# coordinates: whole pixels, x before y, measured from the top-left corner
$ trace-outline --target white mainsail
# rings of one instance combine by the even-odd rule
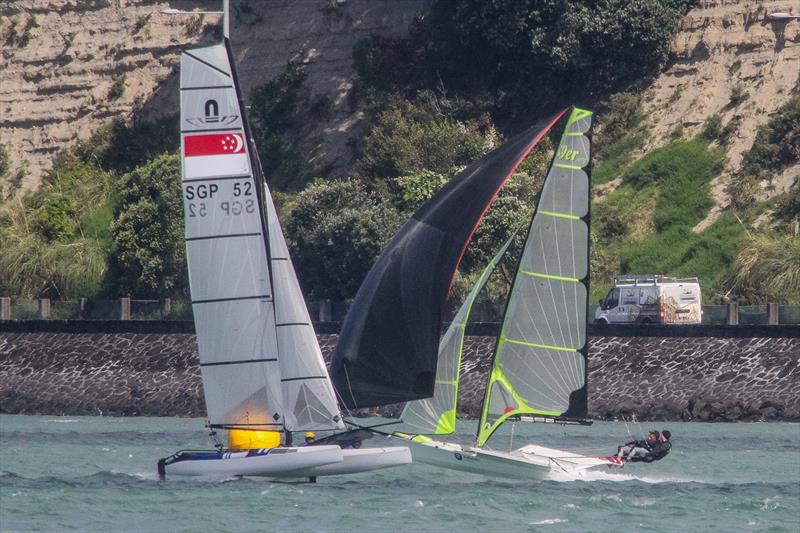
[[[267,187],[260,190],[260,173],[252,146],[247,139],[246,120],[242,113],[234,74],[225,43],[183,52],[181,59],[181,96],[182,164],[187,256],[190,285],[206,404],[211,426],[289,430],[343,428],[336,403],[293,270]],[[311,377],[325,384],[307,385]],[[304,328],[285,325],[303,323]]]

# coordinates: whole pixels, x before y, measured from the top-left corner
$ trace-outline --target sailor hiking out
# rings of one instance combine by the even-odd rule
[[[668,430],[663,430],[659,435],[659,431],[651,431],[646,440],[633,441],[619,447],[616,456],[626,462],[644,462],[649,463],[660,460],[670,453],[671,449],[671,432]]]
[[[645,440],[633,440],[622,445],[618,446],[616,455],[614,456],[623,459],[628,459],[633,456],[647,454],[658,441],[660,437],[660,432],[658,431],[654,430],[650,432]]]

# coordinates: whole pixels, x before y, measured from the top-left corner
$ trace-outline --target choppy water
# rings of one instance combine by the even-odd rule
[[[277,482],[261,478],[227,479],[176,478],[158,482],[154,462],[181,448],[207,447],[201,420],[161,418],[37,417],[4,415],[0,417],[0,531],[278,531],[282,532],[369,531],[634,531],[800,531],[800,425],[775,423],[727,424],[673,423],[660,425],[673,431],[674,453],[654,465],[630,465],[622,471],[594,471],[584,479],[536,482],[506,482],[417,464],[368,474],[321,478],[318,484]],[[590,453],[609,452],[629,437],[624,423],[596,423],[591,427],[564,428],[521,423],[516,426],[515,447],[530,441]],[[463,423],[456,440],[470,442],[475,423]],[[508,446],[508,435],[493,439],[495,446]],[[630,425],[633,434],[652,427]],[[375,438],[372,445],[385,445],[385,440]]]

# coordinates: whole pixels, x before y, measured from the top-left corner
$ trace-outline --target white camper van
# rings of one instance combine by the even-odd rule
[[[595,323],[635,323],[694,324],[702,323],[701,289],[697,278],[676,279],[657,275],[651,276],[620,276],[614,278],[614,286],[597,309],[595,315]]]

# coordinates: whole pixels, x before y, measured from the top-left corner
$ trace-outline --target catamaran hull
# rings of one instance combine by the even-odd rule
[[[343,460],[341,462],[317,466],[280,474],[276,477],[311,477],[359,473],[409,464],[412,462],[412,454],[408,447],[385,447],[381,448],[342,449]]]
[[[604,465],[620,466],[611,459],[581,456],[577,454],[531,445],[510,452],[506,452],[477,448],[439,441],[430,440],[425,442],[409,441],[414,461],[439,467],[506,479],[537,480],[549,479],[560,474],[578,472],[597,466]]]
[[[326,446],[264,449],[241,452],[180,452],[169,458],[159,462],[159,475],[164,476],[182,475],[189,476],[280,476],[286,472],[312,468],[330,464],[343,463],[343,450],[338,446]]]

